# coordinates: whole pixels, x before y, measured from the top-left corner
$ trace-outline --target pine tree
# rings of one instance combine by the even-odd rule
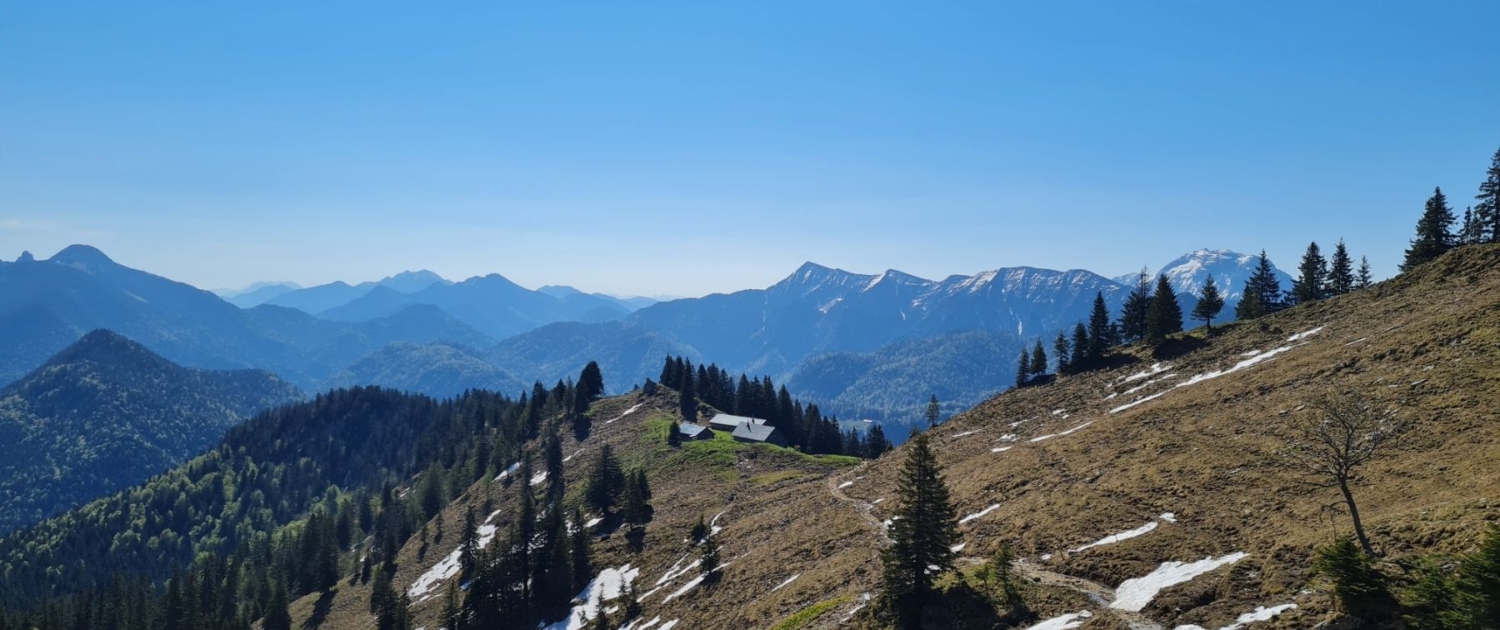
[[[1472,207],[1466,207],[1462,217],[1459,222],[1459,231],[1456,237],[1456,245],[1463,246],[1482,243],[1484,238],[1484,229],[1479,219],[1474,213]]]
[[[1081,372],[1098,364],[1087,356],[1088,344],[1088,333],[1083,323],[1079,322],[1074,326],[1071,342],[1070,366],[1076,372]]]
[[[1280,283],[1264,250],[1262,250],[1255,270],[1247,280],[1243,289],[1241,300],[1236,309],[1236,319],[1243,320],[1253,319],[1282,309],[1282,303]]]
[[[1350,293],[1354,289],[1355,280],[1352,260],[1342,239],[1340,239],[1331,258],[1330,270],[1327,279],[1327,295],[1342,295]]]
[[[477,529],[473,507],[469,506],[466,510],[463,528],[460,534],[459,551],[460,579],[469,579],[476,573],[478,545],[477,540]],[[523,494],[529,495],[528,485],[529,479],[523,478],[518,486]],[[529,469],[529,465],[522,468]]]
[[[603,444],[599,448],[594,466],[589,475],[588,485],[585,499],[590,506],[602,512],[608,512],[623,491],[624,477],[618,462],[614,457],[609,444]]]
[[[1057,356],[1057,371],[1059,375],[1064,374],[1071,373],[1072,369],[1068,339],[1063,333],[1059,332],[1054,341],[1054,355]]]
[[[1212,321],[1224,307],[1224,301],[1213,278],[1210,274],[1205,281],[1201,296],[1193,311],[1193,319],[1204,321],[1208,331],[1212,332]]]
[[[572,574],[574,578],[573,589],[578,589],[586,582],[593,573],[591,565],[592,547],[592,539],[587,529],[584,525],[583,514],[580,508],[575,507],[572,518],[575,525],[569,547],[572,565]]]
[[[712,584],[718,580],[721,562],[719,545],[711,534],[705,536],[700,546],[701,561],[700,565],[704,582]]]
[[[1023,349],[1020,353],[1016,375],[1015,387],[1021,387],[1025,385],[1029,382],[1031,371],[1030,363],[1031,355],[1027,350]]]
[[[872,459],[878,458],[886,452],[890,450],[891,445],[885,434],[883,427],[879,424],[874,424],[870,430],[866,442],[866,446],[865,457]]]
[[[628,473],[624,495],[624,518],[626,523],[634,526],[643,525],[646,521],[647,502],[644,471],[639,468]]]
[[[685,423],[696,423],[698,419],[697,404],[694,379],[689,376],[684,376],[682,380],[681,387],[679,391],[680,398],[679,403],[679,409]]]
[[[1316,550],[1313,565],[1314,571],[1328,578],[1333,584],[1335,596],[1346,613],[1356,617],[1365,618],[1377,613],[1383,602],[1390,599],[1383,578],[1376,570],[1371,556],[1363,552],[1351,538],[1344,536],[1327,545]]]
[[[1455,624],[1453,627],[1500,628],[1500,526],[1491,526],[1481,542],[1478,550],[1465,556],[1459,565],[1455,579],[1457,589],[1456,604],[1453,616],[1467,625]]]
[[[1048,371],[1048,358],[1039,338],[1034,344],[1032,352],[1031,365],[1032,373],[1037,376],[1045,375]]]
[[[926,410],[926,420],[929,428],[936,426],[940,415],[940,406],[937,398],[935,394],[931,395]]]
[[[1425,210],[1416,227],[1416,235],[1408,249],[1401,267],[1401,272],[1407,272],[1426,262],[1436,259],[1453,247],[1454,238],[1451,232],[1451,226],[1456,221],[1441,189],[1437,188],[1426,204]]]
[[[1299,304],[1308,303],[1322,299],[1326,296],[1328,272],[1327,262],[1321,254],[1317,242],[1313,242],[1309,245],[1299,266],[1299,277],[1293,282],[1292,300],[1293,304]]]
[[[1120,324],[1121,332],[1124,341],[1129,342],[1140,340],[1146,338],[1150,311],[1152,301],[1150,280],[1148,272],[1142,268],[1135,286],[1127,297],[1123,307]]]
[[[262,629],[267,630],[291,630],[292,622],[289,612],[288,594],[284,582],[277,581],[273,591],[271,599],[262,622]]]
[[[709,529],[701,512],[690,532],[690,540],[695,544],[701,542],[708,535]]]
[[[447,586],[444,598],[444,603],[440,619],[442,626],[445,630],[464,630],[464,618],[460,610],[457,592],[457,585],[455,581],[450,581]]]
[[[898,506],[890,527],[891,544],[882,554],[886,604],[894,612],[901,627],[914,627],[920,619],[922,607],[930,601],[936,574],[952,569],[955,553],[951,550],[958,540],[956,513],[939,465],[925,435],[913,437],[897,481]]]
[[[1183,315],[1174,290],[1165,275],[1159,275],[1149,314],[1147,338],[1148,342],[1157,343],[1164,340],[1165,336],[1183,331]]]
[[[1500,243],[1500,150],[1497,150],[1487,171],[1485,181],[1480,185],[1476,200],[1474,219],[1480,225],[1477,231],[1482,242],[1491,243]]]
[[[1101,359],[1105,350],[1109,345],[1110,329],[1111,325],[1109,311],[1101,291],[1096,293],[1088,323],[1088,337],[1089,341],[1087,355],[1091,361],[1096,362]],[[1059,354],[1059,360],[1066,355]]]
[[[1370,266],[1366,257],[1362,256],[1360,265],[1356,276],[1355,285],[1356,289],[1364,289],[1369,287],[1373,282]]]

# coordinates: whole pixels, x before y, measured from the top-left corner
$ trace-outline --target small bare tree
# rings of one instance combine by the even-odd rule
[[[1374,551],[1364,530],[1351,487],[1360,483],[1359,468],[1382,454],[1411,429],[1411,424],[1373,402],[1347,394],[1331,391],[1310,401],[1303,413],[1294,414],[1284,436],[1288,446],[1284,452],[1284,461],[1290,467],[1298,469],[1309,477],[1303,482],[1321,488],[1339,488],[1352,521],[1357,539],[1365,553],[1374,556]]]

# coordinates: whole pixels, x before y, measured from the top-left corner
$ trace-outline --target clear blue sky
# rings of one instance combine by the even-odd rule
[[[1345,240],[1383,275],[1392,274],[1425,198],[1440,184],[1463,211],[1500,139],[1500,2],[1033,2],[1029,3],[741,2],[472,3],[278,2],[87,3],[4,0],[0,5],[0,258],[13,259],[23,248],[45,257],[70,242],[94,243],[121,262],[211,288],[261,280],[364,280],[422,266],[455,278],[496,271],[529,286],[558,282],[615,293],[690,295],[768,285],[808,259],[867,273],[891,267],[930,277],[1022,264],[1120,273],[1201,247],[1268,251],[1288,269],[1307,242]]]

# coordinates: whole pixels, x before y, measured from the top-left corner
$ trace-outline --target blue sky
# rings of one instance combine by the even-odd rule
[[[807,259],[866,273],[894,267],[929,278],[1015,265],[1091,269],[1112,276],[1201,247],[1268,251],[1286,269],[1311,239],[1328,245],[1342,237],[1382,275],[1392,274],[1426,197],[1440,184],[1463,209],[1500,142],[1500,2],[1272,2],[912,3],[861,2],[625,3],[86,3],[0,2],[0,258],[13,259],[24,248],[44,257],[71,242],[93,243],[123,263],[207,287],[244,285],[257,280],[364,280],[423,266],[453,278],[497,271],[527,286],[556,283],[615,293],[691,295],[769,285]]]

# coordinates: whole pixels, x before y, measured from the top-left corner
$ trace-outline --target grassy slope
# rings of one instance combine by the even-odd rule
[[[1298,485],[1296,476],[1269,464],[1279,442],[1267,434],[1310,396],[1331,387],[1380,397],[1420,422],[1421,433],[1367,471],[1376,484],[1356,490],[1374,542],[1391,557],[1469,548],[1486,522],[1500,519],[1500,442],[1500,247],[1472,248],[1374,288],[1217,331],[1197,350],[1166,361],[1176,375],[1127,396],[1120,381],[1156,360],[1126,355],[1120,367],[998,396],[932,432],[961,516],[998,503],[995,511],[962,527],[968,559],[986,556],[1002,540],[1015,541],[1024,561],[1109,587],[1154,570],[1160,562],[1245,551],[1246,560],[1161,592],[1143,615],[1167,627],[1190,623],[1219,628],[1257,606],[1295,601],[1301,608],[1257,627],[1309,628],[1328,614],[1329,598],[1306,572],[1311,547],[1349,529],[1346,517],[1324,511],[1338,496]],[[656,510],[643,553],[630,554],[618,533],[598,541],[596,566],[643,566],[637,589],[646,593],[687,551],[683,538],[695,518],[727,509],[719,538],[728,565],[721,585],[663,604],[662,599],[693,576],[680,577],[644,600],[645,618],[679,619],[685,628],[834,627],[878,585],[880,537],[873,524],[888,517],[901,451],[860,467],[721,441],[690,444],[675,452],[648,438],[648,419],[672,414],[675,396],[664,392],[618,422],[604,423],[637,401],[621,397],[596,404],[594,431],[582,444],[568,443],[570,492],[584,473],[590,452],[607,441],[629,462],[650,469]],[[514,489],[480,483],[444,514],[450,532],[419,561],[415,539],[404,551],[397,584],[408,584],[453,547],[465,505],[490,502],[504,524]],[[1116,414],[1109,410],[1199,374],[1232,366],[1247,352],[1288,345],[1288,336],[1322,326],[1305,343],[1245,370],[1180,389]],[[1045,617],[1091,607],[1096,613],[1085,628],[1123,627],[1123,621],[1071,589],[1032,587],[1033,605]],[[354,587],[327,601],[326,628],[371,628],[364,587]],[[1164,511],[1179,519],[1137,538],[1072,554],[1063,551],[1149,522]],[[416,605],[417,625],[434,629],[441,598]],[[306,599],[293,611],[300,623],[314,605]],[[1069,435],[1030,441],[1093,422]],[[801,577],[778,591],[771,590],[796,573]]]

